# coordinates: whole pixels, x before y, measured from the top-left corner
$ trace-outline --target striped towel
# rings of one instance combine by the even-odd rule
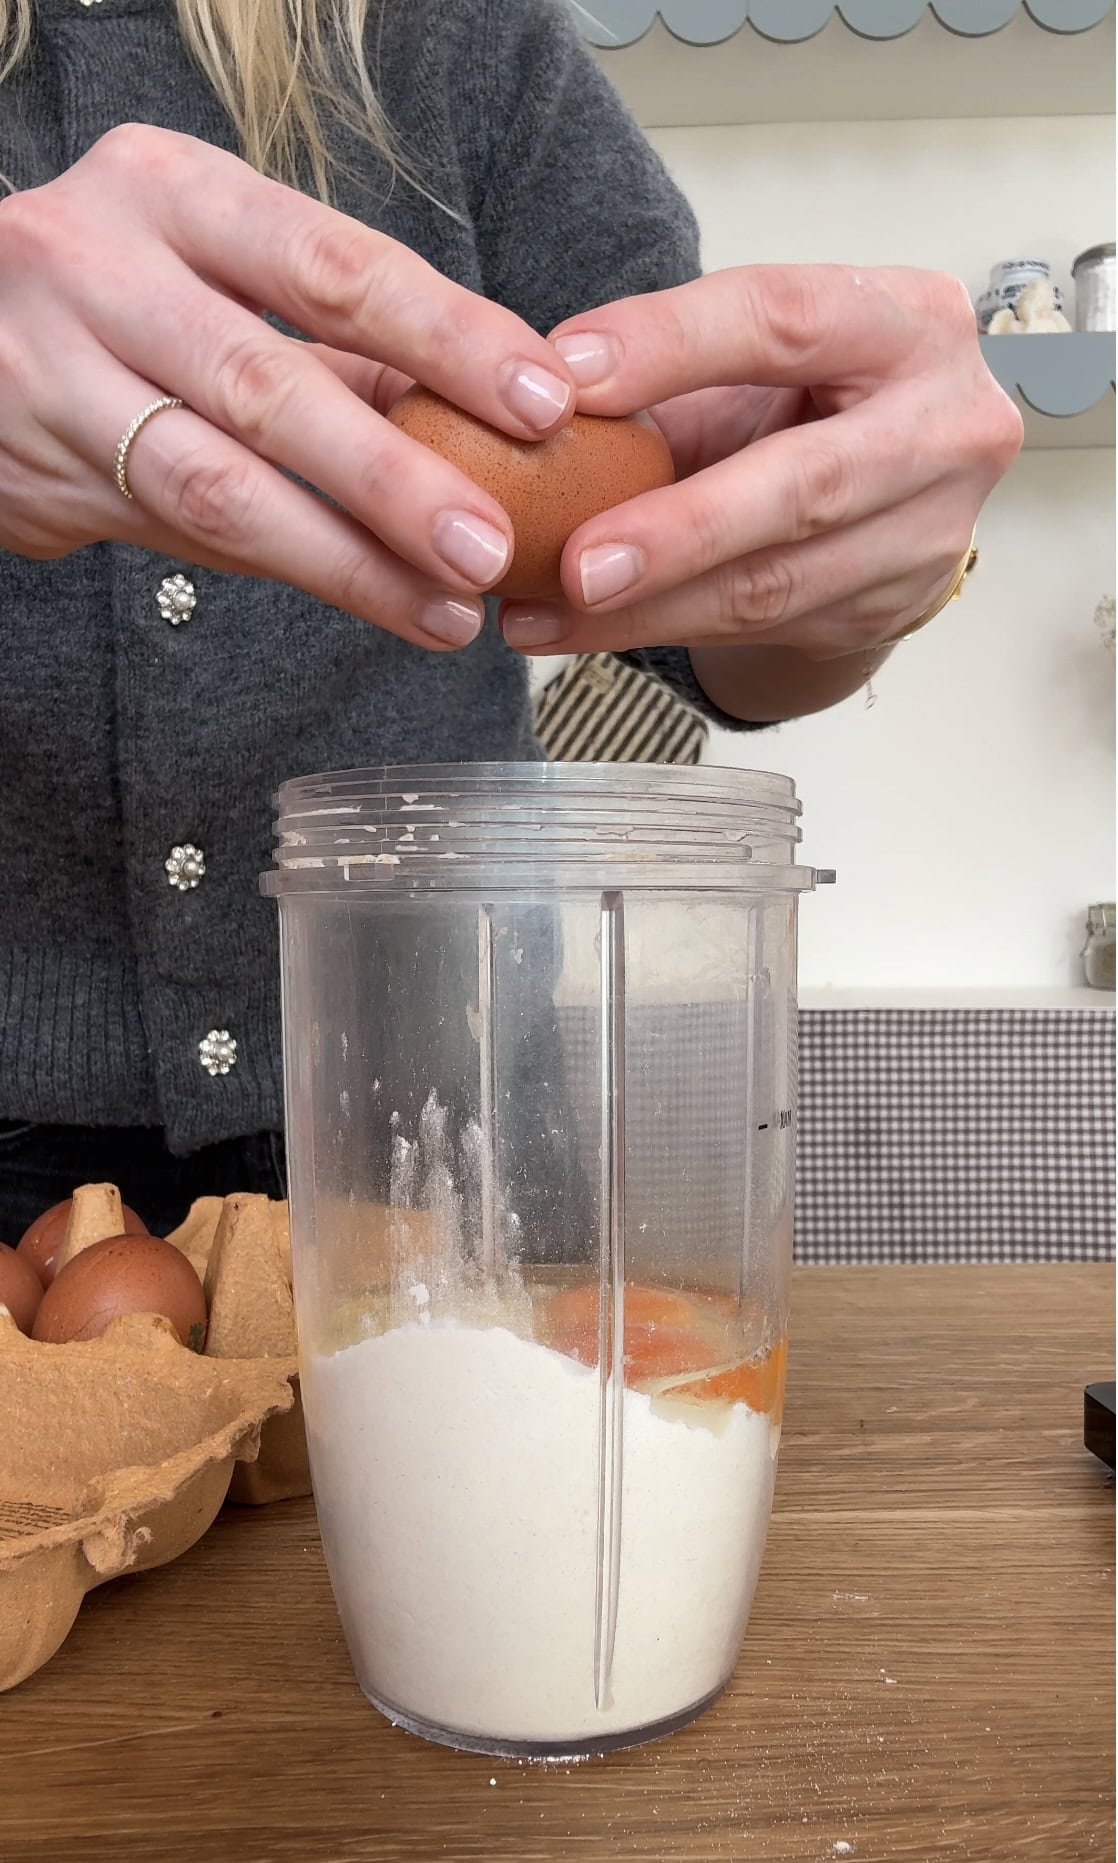
[[[576,657],[538,693],[535,705],[535,731],[548,760],[564,762],[636,762],[690,765],[699,763],[708,733],[704,719],[658,680],[606,653]]]

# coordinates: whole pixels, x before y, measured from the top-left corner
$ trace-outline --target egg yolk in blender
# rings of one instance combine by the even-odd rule
[[[785,1337],[760,1354],[740,1356],[740,1314],[737,1302],[715,1295],[690,1295],[635,1283],[626,1286],[624,1296],[624,1385],[653,1395],[701,1402],[744,1403],[754,1410],[780,1420],[787,1350]],[[537,1316],[537,1331],[542,1342],[586,1365],[596,1365],[599,1355],[599,1288],[593,1284],[561,1289],[548,1297]]]

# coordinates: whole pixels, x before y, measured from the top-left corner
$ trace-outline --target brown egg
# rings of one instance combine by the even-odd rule
[[[576,415],[564,430],[539,443],[517,442],[423,388],[412,388],[394,407],[389,417],[397,427],[459,468],[503,507],[512,522],[515,541],[514,559],[493,594],[514,599],[561,599],[560,561],[566,540],[588,519],[643,493],[672,484],[675,470],[666,440],[648,416],[614,419]]]
[[[57,1257],[61,1249],[73,1199],[68,1198],[48,1209],[33,1222],[18,1244],[18,1252],[34,1269],[44,1287],[49,1286],[54,1279]],[[138,1215],[125,1204],[123,1211],[125,1233],[145,1236],[148,1232],[146,1226]]]
[[[25,1334],[30,1334],[36,1314],[43,1297],[42,1286],[32,1266],[12,1248],[0,1244],[0,1306],[7,1308],[18,1328]]]
[[[182,1343],[200,1352],[204,1343],[207,1315],[204,1292],[197,1275],[186,1257],[170,1243],[150,1236],[120,1235],[90,1245],[68,1262],[45,1292],[35,1320],[33,1337],[41,1342],[60,1344],[99,1337],[117,1316],[130,1313],[162,1314],[171,1322]]]

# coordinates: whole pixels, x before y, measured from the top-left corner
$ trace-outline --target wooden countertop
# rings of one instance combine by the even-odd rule
[[[0,1861],[13,1863],[525,1863],[754,1863],[894,1863],[1094,1863],[1113,1852],[1113,1483],[1081,1447],[1082,1385],[1114,1374],[1113,1272],[1101,1267],[809,1270],[797,1275],[788,1415],[775,1518],[745,1652],[730,1691],[705,1718],[669,1742],[577,1768],[534,1769],[436,1750],[388,1728],[358,1695],[338,1629],[309,1502],[228,1513],[178,1565],[92,1593],[63,1652],[27,1684],[0,1698]]]

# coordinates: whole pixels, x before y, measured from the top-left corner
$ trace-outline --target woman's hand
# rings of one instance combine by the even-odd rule
[[[584,524],[568,543],[562,572],[569,608],[506,604],[501,623],[509,643],[526,651],[621,651],[652,645],[788,647],[815,660],[871,652],[934,604],[966,552],[981,504],[1020,448],[1021,419],[982,361],[972,308],[958,280],[912,270],[855,270],[836,267],[758,267],[724,271],[675,290],[618,303],[564,324],[551,338],[580,385],[580,410],[616,416],[649,406],[673,449],[680,481]]]
[[[283,581],[426,647],[461,646],[477,634],[484,615],[478,592],[499,580],[511,547],[511,527],[502,508],[455,469],[393,428],[382,415],[414,377],[515,437],[538,437],[561,424],[574,402],[570,376],[555,351],[516,317],[451,283],[399,244],[260,176],[235,158],[188,137],[139,125],[111,131],[74,167],[46,186],[0,200],[0,548],[44,560],[105,539],[133,543],[186,562]],[[126,460],[131,503],[114,483],[114,451],[136,414],[162,395],[182,397],[184,409],[161,412],[140,430]],[[262,320],[267,309],[317,343],[290,340]],[[319,489],[333,505],[293,482],[288,473]]]

